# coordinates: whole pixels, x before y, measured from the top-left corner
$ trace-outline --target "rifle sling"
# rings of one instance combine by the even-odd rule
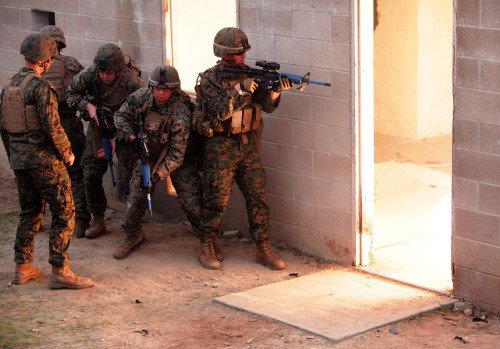
[[[166,147],[168,146],[164,147],[160,153],[156,162],[152,170],[152,174],[154,174],[159,165],[166,155],[170,147]]]

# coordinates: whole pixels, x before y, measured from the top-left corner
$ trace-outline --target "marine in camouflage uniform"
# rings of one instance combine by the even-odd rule
[[[108,162],[103,158],[102,145],[95,108],[96,101],[92,93],[93,84],[97,85],[100,101],[106,113],[106,119],[112,138],[116,132],[113,115],[125,101],[128,95],[142,87],[144,83],[136,70],[126,65],[124,56],[120,48],[113,44],[104,44],[98,50],[94,59],[93,66],[85,69],[75,76],[66,93],[66,101],[70,107],[77,107],[90,121],[86,136],[86,144],[82,160],[85,190],[88,210],[93,216],[91,225],[85,232],[86,238],[95,238],[106,232],[104,214],[107,207],[107,200],[102,183],[102,179],[108,168]],[[116,144],[116,153],[121,169],[119,181],[120,185],[119,192],[126,196],[128,189],[133,167],[139,155],[126,141],[118,140]],[[115,146],[115,141],[110,142]]]
[[[217,72],[225,66],[245,68],[244,61],[246,53],[250,48],[246,34],[239,29],[230,27],[219,30],[214,40],[214,54],[223,59],[213,67],[204,72],[200,80],[198,103],[203,106],[204,118],[210,125],[213,130],[213,136],[205,138],[203,165],[203,202],[200,229],[201,243],[198,260],[207,269],[221,269],[220,261],[215,252],[214,245],[224,213],[231,195],[232,186],[235,181],[245,197],[249,224],[249,232],[257,245],[256,260],[272,269],[285,269],[285,263],[274,254],[269,243],[269,229],[270,211],[266,202],[267,196],[265,188],[266,182],[265,172],[258,155],[256,134],[262,125],[261,110],[269,113],[275,110],[280,100],[280,90],[290,88],[290,81],[284,80],[277,91],[270,90],[265,86],[244,75],[235,76],[230,79],[217,79]]]
[[[66,167],[71,180],[73,197],[75,205],[76,217],[74,234],[79,238],[85,237],[85,231],[89,226],[91,216],[87,210],[84,185],[83,180],[83,170],[81,164],[81,160],[85,146],[85,136],[83,124],[81,120],[76,114],[76,109],[68,106],[65,97],[65,93],[74,76],[78,73],[83,70],[83,66],[75,58],[61,54],[62,49],[66,48],[66,43],[64,32],[59,27],[48,25],[40,29],[40,33],[44,34],[54,39],[57,45],[59,55],[54,58],[50,70],[41,76],[51,82],[57,93],[60,121],[70,141],[72,150],[75,156],[75,163],[70,167]]]
[[[142,222],[147,206],[147,196],[149,188],[144,186],[142,174],[142,160],[147,161],[151,169],[153,183],[163,180],[169,175],[176,190],[179,202],[194,230],[198,229],[200,218],[200,207],[202,196],[201,180],[196,163],[192,158],[185,156],[190,138],[191,112],[187,104],[191,103],[188,95],[180,89],[180,82],[178,74],[175,68],[170,66],[157,66],[151,74],[148,88],[142,88],[130,95],[115,116],[115,124],[118,131],[119,138],[134,144],[136,148],[143,152],[143,159],[137,161],[135,166],[130,184],[130,192],[127,202],[126,216],[122,226],[127,236],[121,245],[115,250],[114,257],[118,259],[125,258],[145,240],[145,235],[142,229]],[[141,143],[141,139],[146,141],[146,149]]]
[[[21,212],[14,246],[16,267],[12,283],[21,284],[41,276],[41,269],[31,266],[34,256],[34,238],[41,225],[43,201],[48,202],[52,215],[52,221],[49,240],[49,262],[52,266],[52,272],[49,283],[49,288],[83,288],[92,286],[92,280],[77,275],[70,270],[68,251],[75,221],[75,212],[71,189],[71,183],[65,165],[69,167],[73,164],[75,158],[67,136],[60,123],[56,93],[49,83],[39,77],[49,69],[53,58],[58,54],[54,39],[38,33],[28,35],[22,42],[20,52],[26,59],[25,66],[13,76],[3,90],[1,97],[1,123],[4,145],[8,151],[10,165],[14,172],[18,189]]]

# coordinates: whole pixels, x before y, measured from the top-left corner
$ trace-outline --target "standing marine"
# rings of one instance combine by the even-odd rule
[[[66,167],[71,167],[75,159],[67,136],[60,123],[56,92],[49,83],[39,76],[48,71],[54,58],[58,55],[56,44],[52,38],[40,33],[27,35],[21,45],[20,52],[25,58],[25,65],[12,77],[4,88],[1,95],[0,116],[4,145],[8,151],[10,165],[15,175],[21,211],[14,248],[16,266],[12,284],[23,284],[42,275],[42,270],[31,265],[34,258],[34,239],[41,225],[44,200],[49,205],[52,216],[52,220],[49,238],[49,263],[53,266],[49,281],[49,287],[53,289],[62,288],[78,289],[93,286],[92,280],[77,275],[70,268],[70,262],[68,251],[75,222],[75,209],[71,191],[71,183]]]
[[[197,231],[200,220],[200,208],[202,197],[201,180],[195,158],[186,153],[189,142],[194,141],[190,136],[191,124],[190,97],[182,90],[177,70],[173,66],[163,65],[155,68],[149,79],[149,87],[140,89],[130,95],[115,116],[115,124],[118,131],[118,138],[131,144],[141,153],[142,158],[136,162],[130,183],[130,191],[127,203],[126,216],[122,226],[127,237],[114,252],[114,258],[119,259],[125,258],[145,240],[145,234],[142,228],[142,222],[147,206],[147,196],[150,188],[144,186],[142,167],[145,163],[150,166],[151,180],[153,186],[160,180],[170,176],[180,204],[194,230]]]
[[[97,99],[92,92],[97,90],[99,100],[106,114],[106,120],[112,138],[116,133],[113,115],[121,106],[129,95],[143,86],[143,82],[136,70],[126,65],[125,58],[120,48],[113,44],[108,43],[99,47],[95,56],[92,66],[81,71],[73,80],[66,92],[66,100],[69,106],[78,108],[82,113],[83,117],[90,121],[87,131],[85,149],[82,157],[83,177],[88,210],[92,215],[91,225],[85,232],[85,238],[96,238],[106,232],[105,213],[107,206],[107,200],[102,183],[109,164],[104,158],[98,118],[96,112]],[[139,156],[136,150],[130,144],[123,140],[111,141],[111,146],[116,152],[120,167],[120,193],[128,193],[129,184],[133,167]]]
[[[235,75],[230,78],[219,78],[217,73],[226,67],[247,68],[245,64],[246,52],[251,48],[246,34],[238,28],[228,27],[220,30],[214,38],[213,47],[214,55],[221,58],[215,66],[202,73],[198,90],[198,105],[202,107],[204,121],[213,132],[212,137],[206,137],[204,141],[203,174],[203,202],[200,229],[201,243],[197,260],[207,269],[221,269],[221,264],[214,247],[225,209],[230,198],[233,184],[235,181],[245,198],[249,223],[249,233],[256,243],[256,261],[272,269],[278,270],[286,268],[286,264],[272,250],[269,240],[269,229],[270,211],[267,204],[266,181],[265,171],[261,163],[257,148],[259,131],[262,127],[262,111],[271,113],[278,107],[282,90],[289,89],[293,83],[286,78],[280,79],[280,86],[275,89],[271,89],[244,74]]]
[[[57,94],[60,122],[68,137],[71,144],[72,151],[75,156],[75,161],[71,167],[66,167],[71,180],[73,197],[75,205],[76,217],[74,234],[79,238],[84,237],[90,221],[90,214],[87,210],[84,185],[83,180],[83,170],[81,164],[81,160],[85,146],[85,136],[83,124],[80,118],[77,116],[75,108],[70,108],[66,102],[65,93],[74,76],[83,70],[83,66],[73,57],[61,54],[61,52],[66,46],[66,41],[63,30],[56,26],[48,25],[40,28],[40,33],[44,34],[54,39],[56,43],[59,55],[53,58],[51,68],[41,76],[50,82],[56,91]]]

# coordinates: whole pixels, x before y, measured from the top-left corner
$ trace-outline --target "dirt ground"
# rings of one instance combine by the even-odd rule
[[[47,228],[36,237],[36,265],[43,269],[46,276],[21,286],[9,286],[14,270],[13,247],[19,210],[15,183],[11,175],[1,174],[0,179],[0,348],[367,348],[497,348],[500,341],[500,317],[475,308],[472,317],[451,309],[441,309],[373,330],[346,340],[336,343],[279,322],[233,309],[213,301],[214,297],[292,278],[289,273],[304,275],[331,268],[342,267],[281,247],[278,251],[288,264],[286,271],[272,271],[252,261],[254,249],[252,244],[238,240],[223,239],[221,244],[225,257],[222,271],[209,271],[202,268],[196,260],[197,242],[184,222],[147,222],[147,242],[126,260],[113,260],[112,253],[124,236],[119,229],[123,214],[112,211],[107,211],[107,222],[110,233],[95,240],[73,239],[70,251],[73,270],[94,279],[95,287],[84,290],[48,290],[47,283],[49,273]],[[473,320],[473,316],[483,316],[487,322]]]

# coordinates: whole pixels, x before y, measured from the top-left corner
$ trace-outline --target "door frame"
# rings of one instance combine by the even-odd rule
[[[374,49],[373,37],[374,21],[374,1],[357,0],[352,2],[352,30],[353,36],[352,55],[353,69],[352,86],[353,86],[351,99],[353,103],[354,123],[353,127],[355,147],[355,163],[353,183],[355,184],[355,232],[356,250],[355,265],[367,265],[372,261],[373,253],[374,192],[374,69],[373,65]]]

